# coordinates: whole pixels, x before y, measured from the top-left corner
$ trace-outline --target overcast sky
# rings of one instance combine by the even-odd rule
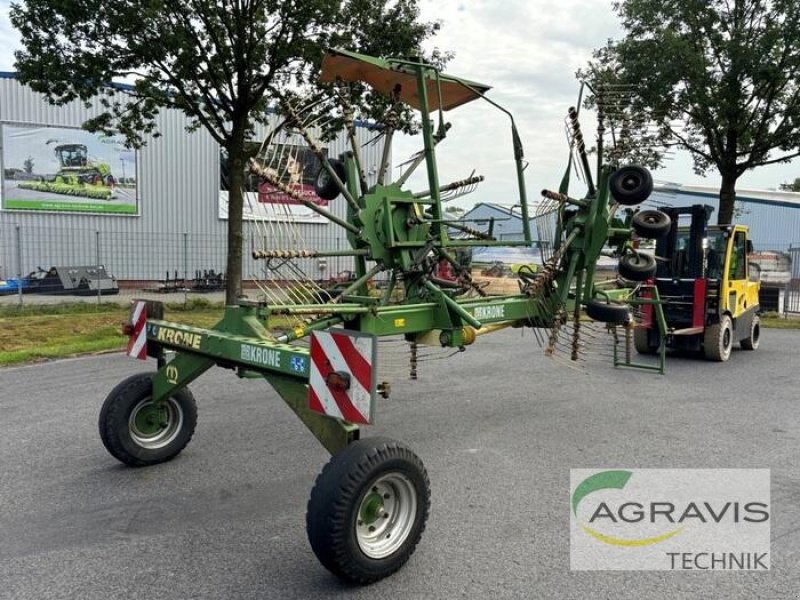
[[[493,86],[490,97],[514,113],[530,165],[526,173],[529,200],[535,200],[543,187],[557,188],[566,165],[568,152],[564,129],[564,117],[568,108],[576,103],[579,86],[574,72],[585,66],[594,48],[604,45],[607,39],[621,37],[622,30],[608,0],[421,0],[424,19],[442,19],[444,27],[432,43],[457,54],[446,70]],[[476,102],[446,113],[453,126],[450,137],[442,146],[440,154],[444,181],[460,178],[475,168],[488,178],[477,191],[460,202],[491,201],[514,204],[516,191],[511,154],[508,119],[485,105]],[[719,177],[712,171],[704,178],[694,174],[689,154],[678,153],[653,175],[656,180],[688,184],[719,185]],[[780,183],[800,177],[800,162],[764,167],[742,175],[738,188],[777,188]],[[581,121],[586,139],[593,139],[596,123],[587,113]],[[402,148],[396,146],[395,156],[399,157]],[[577,185],[571,191],[583,189]]]
[[[525,173],[529,199],[534,201],[543,187],[557,188],[566,164],[568,150],[564,133],[564,118],[568,107],[575,104],[579,87],[574,75],[576,70],[586,65],[593,49],[622,34],[609,0],[420,0],[423,19],[441,19],[444,27],[431,44],[456,53],[447,71],[491,86],[490,97],[514,114],[530,165]],[[455,202],[465,207],[480,201],[515,204],[517,196],[508,118],[484,102],[474,102],[445,113],[453,128],[438,152],[442,183],[465,177],[474,170],[487,178],[476,192]],[[739,188],[776,188],[780,183],[800,177],[800,166],[796,163],[762,168],[740,177]],[[693,174],[690,157],[680,153],[662,169],[654,173],[656,180],[690,184],[718,185],[720,179],[712,172],[705,179]],[[18,37],[8,19],[9,1],[0,0],[0,70],[13,70],[13,50],[19,47]],[[395,144],[394,159],[397,164],[420,146],[418,139],[404,139]],[[582,122],[587,140],[592,138],[596,124],[587,114]],[[428,187],[412,180],[420,188]]]

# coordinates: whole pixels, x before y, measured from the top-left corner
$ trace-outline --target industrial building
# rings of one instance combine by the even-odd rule
[[[490,231],[496,240],[518,241],[524,239],[523,230],[523,222],[520,205],[510,206],[485,202],[479,202],[462,216],[460,220],[469,226],[484,231]],[[532,238],[536,238],[536,230],[534,218],[530,218],[530,229]]]
[[[227,200],[219,146],[205,130],[187,131],[188,120],[182,112],[164,108],[156,118],[158,137],[147,135],[144,147],[134,151],[126,147],[120,137],[91,134],[80,128],[85,121],[103,111],[97,100],[87,108],[81,100],[62,106],[51,105],[44,97],[19,82],[13,73],[0,73],[0,166],[3,177],[0,204],[0,280],[53,266],[101,264],[120,281],[139,285],[172,277],[192,279],[197,273],[224,271],[226,262]],[[304,207],[271,200],[261,187],[252,188],[245,205],[243,276],[247,278],[261,278],[265,262],[251,259],[251,250],[303,245],[326,251],[348,247],[343,229]],[[362,123],[356,128],[369,184],[376,182],[383,146],[379,133]],[[349,267],[349,258],[304,260],[300,266],[312,278],[325,279]],[[284,161],[307,163],[301,136],[281,141]],[[343,133],[327,144],[327,155],[334,158],[350,148]],[[76,194],[66,182],[91,179],[92,192]],[[334,215],[345,216],[345,202],[339,197],[326,206]],[[253,142],[258,144],[269,129],[261,125]],[[124,85],[116,97],[124,102]],[[308,189],[307,170],[301,183]]]
[[[787,251],[791,247],[800,247],[800,193],[777,191],[739,189],[737,193],[737,199],[734,212],[736,222],[747,225],[757,250]],[[654,190],[646,204],[652,207],[665,206],[689,206],[695,204],[705,204],[716,208],[712,220],[716,222],[716,211],[719,205],[719,188],[708,186],[669,184],[656,184]]]
[[[121,282],[136,285],[172,278],[182,279],[225,270],[227,251],[226,196],[219,146],[205,130],[187,131],[188,119],[178,110],[163,109],[156,119],[159,137],[147,136],[145,146],[135,151],[125,147],[122,139],[91,134],[81,129],[81,124],[103,110],[97,101],[87,107],[80,101],[57,107],[16,79],[13,73],[0,73],[0,280],[57,265],[102,265]],[[245,260],[242,271],[246,280],[262,278],[265,264],[250,257],[251,250],[305,246],[321,250],[345,249],[348,244],[343,229],[302,207],[271,203],[268,196],[253,189],[245,206]],[[749,226],[756,250],[788,254],[794,279],[800,278],[800,193],[738,190],[736,220]],[[479,229],[490,229],[497,240],[522,240],[522,220],[519,208],[480,201],[461,218],[465,223]],[[42,182],[57,182],[82,151],[84,163],[97,165],[93,176],[112,183],[104,187],[102,180],[93,198],[43,192]],[[718,206],[718,189],[711,187],[657,183],[647,206],[706,204]],[[380,136],[363,122],[356,128],[369,185],[376,181],[383,148]],[[352,267],[347,257],[301,260],[300,268],[312,278],[326,280]],[[327,145],[328,156],[336,157],[349,148],[343,133]],[[285,145],[295,149],[294,159],[302,162],[304,142],[298,137]],[[345,216],[345,202],[339,197],[327,207],[339,217]],[[262,126],[253,142],[257,144],[268,129]],[[535,221],[531,219],[531,236],[536,237]],[[124,88],[117,98],[124,100]]]
[[[780,191],[739,189],[737,195],[734,216],[736,222],[748,226],[756,255],[754,262],[763,262],[763,282],[769,284],[782,284],[800,280],[800,193]],[[715,212],[712,216],[712,222],[716,223],[715,213],[719,206],[719,191],[716,187],[706,186],[670,184],[656,184],[650,199],[643,206],[654,208],[661,206],[689,206],[695,204],[705,204],[714,207]],[[769,262],[777,262],[781,276],[771,275],[772,266],[766,264],[770,254],[777,254],[777,259],[770,258]]]

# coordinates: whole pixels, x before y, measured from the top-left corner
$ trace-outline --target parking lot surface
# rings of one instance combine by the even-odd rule
[[[104,450],[97,433],[97,415],[105,396],[123,377],[155,366],[112,354],[0,370],[0,599],[135,599],[377,598],[799,598],[800,586],[800,331],[765,330],[758,352],[735,351],[728,363],[718,364],[687,357],[669,357],[666,376],[615,368],[608,362],[594,362],[581,373],[545,358],[531,334],[514,330],[486,336],[454,358],[421,363],[419,382],[394,381],[392,398],[378,402],[377,423],[363,435],[387,435],[405,442],[423,459],[430,474],[433,497],[428,527],[411,561],[394,576],[366,588],[343,585],[318,564],[305,538],[305,507],[314,479],[329,457],[264,381],[237,379],[231,371],[214,368],[190,386],[200,406],[198,428],[186,451],[169,463],[141,469],[123,467]],[[571,572],[569,566],[569,469],[596,468],[771,468],[772,555],[770,572]]]

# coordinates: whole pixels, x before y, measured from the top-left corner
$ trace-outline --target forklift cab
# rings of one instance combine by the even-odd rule
[[[752,337],[753,322],[759,309],[759,281],[750,281],[748,256],[752,251],[752,243],[748,238],[748,228],[742,225],[709,226],[709,220],[714,208],[707,205],[695,205],[688,207],[676,207],[660,209],[670,217],[672,224],[670,232],[656,242],[656,255],[659,259],[655,277],[655,284],[664,303],[663,307],[668,331],[667,346],[699,350],[708,344],[706,330],[721,325],[730,329],[730,340],[724,344],[727,349],[732,342],[746,340]],[[657,345],[652,328],[646,339],[636,346],[648,350]]]

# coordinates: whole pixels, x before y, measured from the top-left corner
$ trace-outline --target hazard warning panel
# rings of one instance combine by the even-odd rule
[[[341,330],[315,331],[311,335],[309,387],[309,408],[319,413],[356,424],[368,424],[372,422],[372,418],[376,387],[376,375],[375,366],[377,349],[374,336]]]
[[[142,360],[146,360],[147,356],[146,319],[147,320],[146,301],[135,301],[131,311],[130,322],[132,329],[127,348],[127,355]]]

